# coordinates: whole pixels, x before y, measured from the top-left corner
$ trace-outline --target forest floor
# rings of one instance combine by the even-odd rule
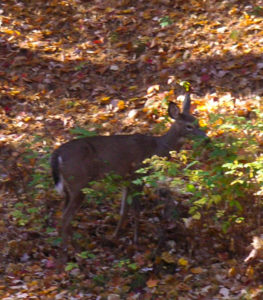
[[[132,1],[132,0],[5,0],[0,6],[0,299],[263,299],[263,264],[260,256],[262,248],[262,189],[257,193],[249,188],[263,181],[259,168],[248,178],[254,178],[241,197],[231,186],[225,185],[225,196],[230,198],[233,190],[238,200],[230,204],[231,215],[224,216],[227,228],[215,221],[210,210],[194,220],[189,215],[176,221],[162,219],[163,198],[157,189],[149,191],[141,200],[140,241],[136,247],[133,243],[132,214],[117,241],[107,239],[117,226],[120,197],[105,197],[105,201],[86,203],[74,220],[75,238],[78,239],[79,250],[69,247],[69,260],[63,271],[57,271],[56,262],[59,256],[59,228],[62,213],[62,199],[55,193],[50,172],[49,157],[54,148],[76,136],[95,130],[99,134],[161,134],[166,113],[164,99],[180,103],[185,92],[179,82],[189,82],[192,85],[193,112],[197,113],[201,125],[206,127],[212,142],[217,139],[229,145],[229,131],[242,141],[254,138],[258,145],[246,149],[237,148],[239,157],[246,162],[252,157],[258,162],[263,148],[262,123],[253,111],[263,114],[263,1],[231,1],[204,0],[172,1],[172,0]],[[220,117],[215,126],[211,115],[242,117],[242,121],[257,126],[256,130],[223,127],[225,119]],[[187,200],[188,192],[167,197],[175,197],[178,202]],[[166,239],[160,248],[160,234],[166,234]],[[235,214],[231,205],[240,208]],[[212,163],[203,170],[216,167]],[[200,163],[209,165],[203,157]],[[223,204],[218,213],[229,204]],[[218,197],[224,201],[222,192]],[[234,225],[229,225],[235,219]]]

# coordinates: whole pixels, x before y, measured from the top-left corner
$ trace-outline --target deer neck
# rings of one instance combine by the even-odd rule
[[[167,133],[162,136],[156,138],[159,140],[157,141],[158,145],[158,149],[157,151],[159,156],[169,156],[169,152],[172,151],[179,151],[181,148],[185,140],[185,139],[180,133],[180,132],[177,127],[175,123],[169,130]]]

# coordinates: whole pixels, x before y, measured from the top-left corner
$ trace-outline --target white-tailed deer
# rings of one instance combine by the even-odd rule
[[[191,138],[197,136],[206,137],[206,134],[199,127],[198,122],[195,117],[190,114],[190,96],[187,92],[183,105],[182,114],[176,104],[170,102],[168,110],[169,116],[175,120],[168,132],[162,136],[150,136],[138,134],[128,135],[118,135],[89,137],[72,140],[62,145],[54,151],[51,160],[52,173],[57,191],[65,197],[65,205],[62,220],[62,249],[66,251],[71,221],[81,205],[84,198],[82,189],[88,186],[89,182],[102,179],[108,174],[113,173],[121,176],[126,181],[136,176],[135,170],[139,168],[145,159],[154,155],[163,156],[169,156],[169,152],[173,150],[179,151],[183,144],[186,138]],[[129,191],[129,187],[125,187],[123,193],[121,207],[121,216],[114,235],[117,236],[122,225],[126,212],[126,202]],[[135,215],[135,231],[134,240],[137,241],[138,235],[138,222],[139,212],[137,207],[138,203],[136,196],[133,200]]]

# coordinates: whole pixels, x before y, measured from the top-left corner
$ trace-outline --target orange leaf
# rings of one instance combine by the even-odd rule
[[[156,279],[149,279],[146,284],[148,284],[146,285],[150,288],[156,287],[158,283],[158,280]]]
[[[203,269],[200,267],[195,267],[197,268],[192,268],[191,271],[193,274],[199,274],[203,273]]]

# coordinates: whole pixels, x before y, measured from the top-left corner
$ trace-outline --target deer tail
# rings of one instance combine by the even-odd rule
[[[52,154],[51,158],[51,162],[52,174],[55,185],[55,187],[59,194],[63,194],[64,187],[63,185],[63,181],[60,172],[60,164],[62,161],[62,159],[58,151],[56,151]]]
[[[58,184],[60,180],[59,169],[59,155],[57,151],[56,151],[52,154],[51,161],[52,174],[55,185],[57,185]]]

